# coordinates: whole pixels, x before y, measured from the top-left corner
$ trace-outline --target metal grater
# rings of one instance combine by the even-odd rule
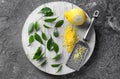
[[[79,41],[75,46],[72,53],[69,58],[66,64],[67,66],[75,70],[79,71],[79,70],[83,64],[87,55],[88,55],[89,49],[89,48],[87,44],[80,41]],[[83,53],[83,54],[77,62],[76,61],[75,62],[74,55],[76,52],[75,53],[76,48],[80,48],[81,47],[85,47],[86,49]]]

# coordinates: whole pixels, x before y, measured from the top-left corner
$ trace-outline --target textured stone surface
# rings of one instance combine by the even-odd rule
[[[65,1],[71,2],[83,8],[90,15],[92,14],[95,9],[99,9],[101,14],[98,20],[95,24],[96,36],[96,46],[92,56],[85,66],[78,72],[62,76],[57,76],[49,75],[40,71],[36,68],[30,63],[25,55],[22,47],[21,38],[21,33],[23,25],[28,15],[38,6],[44,3],[52,1],[58,1],[56,0],[0,0],[0,79],[120,79],[120,17],[120,0],[67,0]]]

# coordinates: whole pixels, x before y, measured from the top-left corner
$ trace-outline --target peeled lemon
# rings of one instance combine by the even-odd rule
[[[69,22],[74,25],[83,25],[87,19],[87,18],[86,14],[84,10],[80,8],[74,8],[76,9],[72,9],[65,12],[64,15]]]

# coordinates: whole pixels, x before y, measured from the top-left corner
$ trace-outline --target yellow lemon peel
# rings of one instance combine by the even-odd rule
[[[86,14],[84,10],[80,8],[74,8],[76,9],[72,9],[65,12],[64,15],[69,22],[74,25],[80,25],[84,24],[87,19],[87,18]]]

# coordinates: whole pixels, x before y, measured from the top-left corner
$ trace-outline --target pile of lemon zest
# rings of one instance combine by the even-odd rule
[[[68,26],[65,30],[64,37],[64,45],[66,46],[68,53],[71,53],[75,44],[77,41],[77,35],[76,31],[72,26]]]

